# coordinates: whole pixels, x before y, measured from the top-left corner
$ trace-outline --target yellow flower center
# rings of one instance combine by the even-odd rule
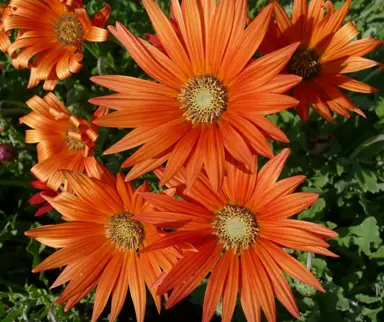
[[[56,22],[55,29],[56,34],[59,42],[63,45],[73,45],[77,43],[82,43],[84,38],[84,29],[82,24],[80,20],[77,16],[69,14],[70,15],[65,15],[58,18]]]
[[[300,48],[292,56],[287,66],[289,73],[297,75],[303,77],[304,80],[308,80],[312,79],[317,76],[320,71],[321,65],[317,56],[315,53],[309,50]]]
[[[109,238],[118,248],[129,251],[136,251],[142,243],[145,237],[145,233],[143,224],[139,222],[132,219],[132,215],[126,212],[122,212],[110,217],[108,222],[106,231],[105,233],[107,238]]]
[[[224,247],[228,249],[231,248],[236,252],[241,248],[245,249],[255,242],[258,235],[259,230],[254,214],[246,208],[226,205],[221,211],[216,214],[216,217],[212,224],[213,228],[213,234],[219,238],[220,243],[224,244]]]
[[[222,82],[212,75],[206,74],[195,77],[187,82],[182,89],[179,99],[182,103],[181,109],[183,109],[185,118],[193,123],[211,123],[218,119],[222,113],[226,110],[228,99],[227,89]]]
[[[74,151],[78,151],[82,150],[85,146],[86,145],[82,140],[80,131],[77,127],[73,126],[70,126],[67,130],[65,136],[65,140],[67,145],[69,149]]]

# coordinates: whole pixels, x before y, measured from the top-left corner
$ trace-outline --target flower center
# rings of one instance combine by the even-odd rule
[[[317,76],[320,71],[321,66],[318,58],[316,54],[310,50],[304,49],[298,49],[293,55],[287,66],[289,73],[297,75],[303,77],[304,80],[308,80],[312,79]]]
[[[70,126],[67,130],[66,132],[65,139],[67,145],[70,150],[78,151],[82,150],[85,146],[85,144],[82,140],[80,131],[77,127],[73,126]]]
[[[228,99],[227,89],[222,82],[212,75],[205,74],[195,77],[187,82],[182,89],[179,99],[182,103],[181,109],[183,109],[185,118],[193,123],[211,123],[218,119],[222,113],[226,110]]]
[[[56,34],[58,39],[61,44],[66,45],[72,45],[78,43],[82,43],[84,38],[84,29],[82,24],[78,17],[74,15],[65,15],[58,18],[56,22],[55,29]]]
[[[132,219],[132,215],[126,212],[122,212],[110,217],[108,223],[106,231],[106,236],[119,248],[129,251],[136,251],[142,243],[145,237],[145,233],[143,224],[139,222]]]
[[[237,252],[241,248],[245,249],[254,243],[259,231],[255,216],[251,211],[246,208],[235,206],[226,205],[221,211],[216,214],[216,217],[212,224],[213,226],[213,233],[217,236],[226,249],[230,248]]]

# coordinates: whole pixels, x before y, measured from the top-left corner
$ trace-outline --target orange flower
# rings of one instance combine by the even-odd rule
[[[143,211],[151,208],[137,193],[148,191],[146,182],[135,191],[130,183],[125,182],[121,174],[116,178],[109,173],[102,181],[74,172],[64,171],[62,172],[77,196],[64,192],[54,198],[44,196],[46,200],[57,210],[62,214],[62,218],[70,223],[43,226],[27,231],[26,235],[34,238],[40,242],[51,247],[62,248],[33,269],[33,273],[56,268],[67,265],[51,287],[56,287],[65,283],[70,282],[57,300],[56,305],[66,302],[65,311],[69,310],[90,292],[97,285],[92,321],[97,321],[111,295],[111,310],[110,321],[115,321],[124,303],[129,288],[135,309],[138,322],[144,321],[146,302],[146,284],[153,297],[159,312],[161,308],[161,297],[156,294],[156,287],[152,288],[154,282],[176,263],[179,254],[173,247],[151,253],[141,254],[140,249],[160,238],[163,234],[158,232],[152,225],[148,225],[132,219],[132,215],[138,215]]]
[[[253,61],[252,57],[264,37],[272,12],[272,5],[265,8],[245,30],[247,1],[221,0],[217,6],[215,1],[185,1],[183,11],[177,1],[172,1],[172,11],[181,34],[178,36],[169,20],[153,0],[143,0],[144,5],[152,22],[158,38],[166,54],[146,41],[136,37],[120,23],[110,29],[111,33],[125,46],[135,60],[146,73],[158,82],[154,82],[125,76],[100,76],[91,78],[96,83],[118,92],[110,96],[94,98],[89,102],[118,110],[95,121],[100,126],[135,129],[104,153],[110,154],[144,145],[123,163],[123,167],[134,166],[125,180],[132,180],[168,161],[161,185],[173,177],[184,164],[187,168],[188,186],[192,184],[204,166],[215,189],[219,189],[223,180],[223,165],[229,154],[250,169],[253,155],[258,154],[270,157],[274,155],[267,139],[289,142],[285,134],[263,116],[284,110],[297,104],[296,100],[281,94],[299,82],[302,78],[292,75],[278,75],[296,49],[297,43]]]
[[[287,67],[289,73],[303,77],[303,81],[293,89],[293,96],[301,102],[296,108],[297,112],[302,119],[308,121],[310,103],[321,116],[331,122],[333,118],[329,109],[348,118],[350,117],[348,111],[353,111],[363,116],[364,114],[338,87],[361,93],[372,93],[378,91],[374,88],[351,78],[343,74],[363,70],[380,64],[362,57],[370,52],[383,42],[370,38],[351,41],[360,33],[352,21],[342,26],[344,20],[349,10],[351,0],[347,0],[339,10],[335,11],[331,1],[313,0],[307,8],[307,0],[294,0],[292,21],[277,1],[273,1],[276,23],[271,23],[261,48],[265,54],[288,45],[299,40],[301,44],[293,55]]]
[[[108,31],[100,28],[106,23],[110,13],[110,6],[108,5],[91,21],[82,5],[82,1],[64,0],[10,0],[10,13],[4,21],[5,30],[18,29],[19,33],[18,37],[10,46],[8,51],[13,59],[13,65],[17,68],[31,68],[31,73],[28,88],[37,86],[40,81],[45,81],[44,90],[53,90],[59,80],[66,79],[81,69],[83,57],[82,46],[84,41],[104,42],[107,38]]]
[[[0,3],[0,51],[5,52],[7,52],[7,50],[10,44],[9,36],[8,33],[5,32],[3,21],[5,17],[7,5],[6,5],[3,7]]]
[[[286,149],[270,160],[256,175],[256,164],[251,175],[240,171],[235,161],[226,163],[226,176],[224,180],[223,189],[216,193],[211,187],[206,176],[202,174],[187,195],[186,201],[151,193],[140,194],[155,207],[155,211],[141,214],[133,218],[138,220],[178,231],[146,247],[142,252],[151,251],[187,242],[192,244],[199,252],[188,252],[165,277],[158,290],[158,295],[173,289],[166,304],[166,309],[172,307],[195,289],[204,278],[211,272],[207,286],[203,309],[203,321],[210,321],[221,297],[222,299],[222,321],[231,321],[238,292],[247,321],[260,321],[260,306],[269,321],[276,321],[274,295],[283,304],[292,315],[298,318],[299,314],[292,292],[281,271],[323,292],[324,290],[318,281],[306,268],[284,251],[281,247],[338,257],[327,249],[329,245],[324,239],[337,237],[337,233],[320,225],[288,218],[312,205],[318,198],[317,194],[306,192],[292,193],[295,189],[306,177],[297,176],[277,181],[290,151]],[[169,185],[186,184],[186,172],[182,172]],[[163,171],[156,170],[161,176]]]
[[[96,161],[93,155],[94,143],[98,135],[93,127],[85,120],[77,118],[69,113],[68,111],[54,94],[50,93],[43,98],[35,96],[26,102],[29,107],[33,110],[30,114],[20,118],[20,122],[29,126],[34,129],[26,131],[26,143],[37,143],[38,163],[31,170],[32,174],[38,179],[43,182],[48,181],[48,185],[55,191],[62,182],[57,176],[52,177],[55,172],[59,169],[64,169],[81,172],[85,171],[89,174],[95,171],[95,165]],[[103,109],[96,111],[96,115],[102,114]],[[95,173],[94,177],[98,177]]]

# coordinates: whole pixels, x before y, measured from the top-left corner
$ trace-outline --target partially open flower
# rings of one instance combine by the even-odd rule
[[[87,120],[77,118],[69,113],[65,107],[55,95],[49,93],[43,98],[35,96],[28,100],[27,104],[33,111],[29,114],[20,118],[20,122],[28,125],[34,129],[26,131],[26,143],[38,143],[37,148],[39,162],[31,169],[32,174],[42,182],[48,182],[48,185],[55,190],[60,186],[61,182],[59,177],[52,177],[58,169],[63,169],[88,173],[94,172],[96,162],[93,151],[94,143],[98,136],[94,127],[90,126]],[[99,109],[94,113],[98,115],[104,109]]]
[[[9,36],[7,32],[6,34],[4,27],[3,20],[6,14],[6,11],[7,5],[3,7],[0,3],[0,51],[5,52],[6,52],[10,44]]]
[[[81,1],[65,0],[67,1],[57,0],[46,1],[32,0],[27,1],[21,0],[12,0],[9,5],[10,11],[4,22],[5,32],[14,29],[19,29],[18,37],[10,46],[8,51],[13,59],[13,64],[17,69],[30,68],[31,72],[28,88],[37,86],[40,81],[45,81],[44,90],[53,90],[59,79],[63,80],[78,72],[82,66],[83,55],[82,46],[84,41],[103,42],[108,38],[108,31],[101,28],[106,22],[110,13],[110,6],[108,5],[97,14],[95,18],[91,21]]]

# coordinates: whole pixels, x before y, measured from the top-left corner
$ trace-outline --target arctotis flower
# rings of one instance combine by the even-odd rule
[[[288,72],[302,77],[303,81],[293,89],[293,96],[301,102],[296,108],[297,112],[302,119],[308,121],[309,115],[310,103],[321,116],[331,122],[333,121],[331,110],[346,117],[350,117],[349,110],[365,116],[363,112],[343,93],[342,89],[363,93],[372,93],[378,91],[374,88],[347,76],[344,74],[363,70],[378,65],[380,63],[361,57],[369,53],[382,43],[374,38],[369,38],[353,40],[360,33],[352,21],[342,26],[344,20],[350,8],[351,0],[346,0],[340,9],[335,12],[333,4],[329,1],[312,0],[308,7],[307,0],[294,0],[292,21],[277,1],[273,1],[276,23],[271,23],[261,48],[264,53],[268,53],[298,41],[302,43],[293,55],[287,66]]]
[[[270,158],[273,154],[267,139],[287,142],[287,136],[263,116],[275,113],[296,105],[296,100],[282,94],[302,79],[294,75],[277,75],[287,63],[299,44],[293,44],[256,60],[252,58],[264,36],[271,18],[272,6],[266,7],[246,29],[246,1],[221,0],[217,6],[215,1],[183,1],[183,11],[178,1],[172,1],[172,13],[180,31],[179,36],[170,21],[153,0],[144,0],[143,3],[148,13],[164,52],[146,41],[136,37],[120,23],[110,29],[111,33],[124,45],[137,63],[155,82],[124,76],[93,76],[92,81],[119,93],[89,100],[95,104],[118,110],[95,121],[100,126],[135,129],[104,153],[111,154],[143,145],[123,163],[123,167],[133,166],[126,179],[130,181],[168,161],[161,184],[165,183],[173,177],[183,165],[187,167],[187,182],[190,187],[203,167],[216,190],[222,186],[225,159],[231,156],[248,168],[252,165],[253,155],[260,154]]]
[[[32,109],[32,112],[25,116],[20,118],[20,122],[30,126],[32,130],[26,130],[26,143],[37,143],[38,163],[31,170],[32,174],[38,179],[43,182],[47,182],[52,189],[56,190],[62,182],[57,176],[53,180],[52,176],[57,170],[62,169],[90,173],[94,171],[96,161],[93,155],[94,143],[98,135],[94,128],[90,126],[86,120],[79,119],[69,113],[65,107],[54,94],[50,93],[43,98],[36,96],[27,101],[27,105]],[[95,112],[98,115],[102,109]]]
[[[7,50],[10,44],[9,36],[8,33],[5,32],[3,21],[6,14],[6,10],[7,6],[3,7],[0,3],[0,51],[5,52],[7,52]]]
[[[13,59],[13,64],[17,69],[30,68],[31,72],[28,87],[30,88],[38,85],[40,81],[45,81],[44,90],[53,90],[59,80],[65,79],[81,70],[83,57],[82,46],[84,41],[102,42],[107,39],[108,31],[101,28],[107,21],[110,11],[109,4],[91,21],[82,5],[82,1],[60,0],[12,0],[9,5],[10,13],[4,21],[4,27],[6,31],[18,28],[18,35],[15,41],[9,47],[8,52]]]
[[[299,311],[288,283],[281,271],[323,292],[324,290],[318,281],[304,266],[281,248],[286,248],[338,257],[327,249],[329,245],[324,239],[337,237],[337,233],[318,224],[288,218],[312,205],[318,198],[317,194],[306,192],[292,193],[305,178],[304,176],[295,176],[276,182],[290,151],[286,149],[272,159],[257,173],[255,163],[252,175],[240,170],[234,161],[225,164],[226,174],[222,190],[215,193],[205,175],[201,175],[188,193],[184,201],[168,196],[150,193],[140,194],[155,207],[153,212],[143,213],[133,218],[162,227],[178,231],[150,245],[141,252],[149,252],[183,243],[191,243],[199,252],[187,252],[184,256],[165,277],[158,290],[159,294],[173,290],[166,304],[167,309],[172,307],[195,289],[210,272],[204,300],[203,313],[203,321],[210,321],[221,297],[222,301],[222,321],[231,321],[238,293],[247,321],[260,321],[260,306],[269,322],[276,320],[275,297],[282,303],[293,316],[299,318]],[[186,180],[185,172],[181,172],[173,181],[170,185],[185,184]]]
[[[62,171],[74,191],[75,195],[65,192],[54,198],[45,197],[48,202],[57,210],[68,223],[44,226],[27,231],[26,235],[34,238],[43,244],[60,249],[32,270],[38,272],[56,268],[66,266],[52,287],[56,287],[65,283],[69,282],[65,289],[56,302],[58,304],[66,302],[65,310],[69,310],[97,286],[92,321],[96,321],[102,312],[110,296],[111,298],[111,310],[110,321],[115,321],[124,303],[129,289],[136,312],[137,321],[142,322],[144,319],[146,303],[146,284],[153,297],[157,308],[161,310],[161,297],[156,294],[156,288],[152,285],[165,271],[169,271],[176,262],[180,254],[173,248],[168,248],[150,253],[141,254],[140,249],[157,240],[165,234],[160,233],[152,226],[132,219],[132,215],[138,215],[143,211],[152,209],[138,193],[147,191],[146,182],[135,191],[131,183],[124,182],[124,177],[120,174],[116,179],[110,174],[108,180],[97,180],[76,172]]]

